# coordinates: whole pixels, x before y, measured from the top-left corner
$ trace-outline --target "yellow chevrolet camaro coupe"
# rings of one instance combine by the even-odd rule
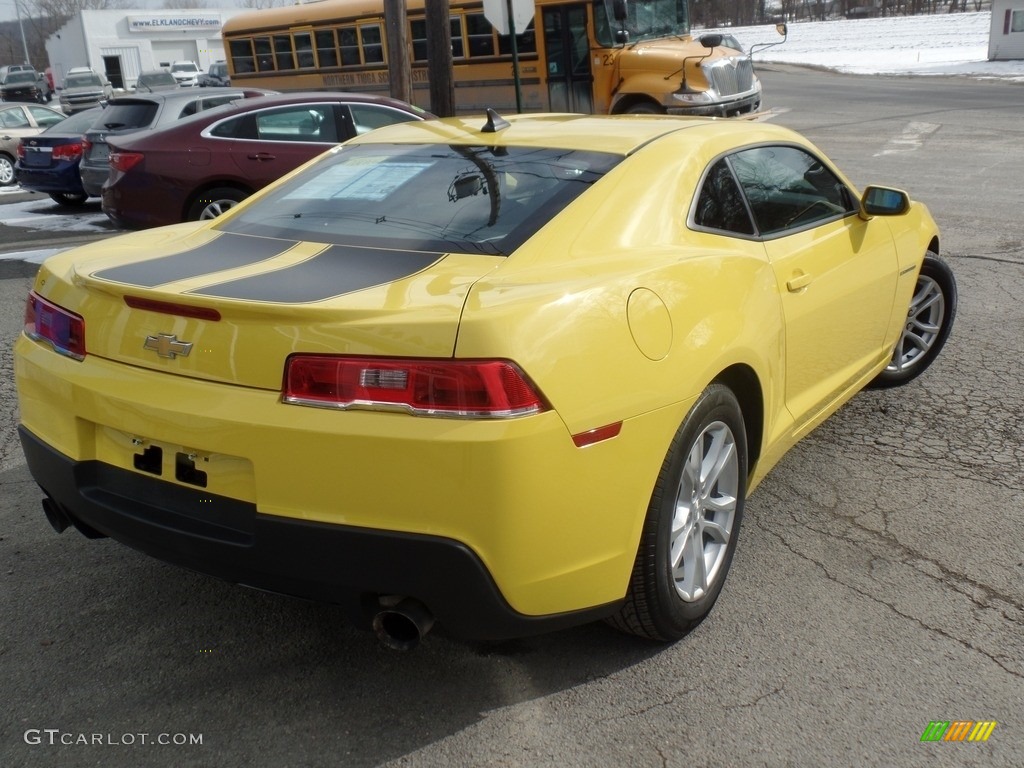
[[[343,605],[357,626],[374,629],[390,646],[411,647],[435,621],[455,637],[506,639],[603,618],[627,632],[665,642],[680,638],[708,614],[721,591],[735,550],[745,498],[786,451],[863,387],[902,384],[921,373],[943,347],[955,314],[956,282],[940,255],[938,230],[925,207],[895,188],[856,189],[812,144],[790,130],[764,123],[664,116],[500,115],[402,124],[362,135],[310,162],[217,219],[129,234],[52,256],[38,272],[15,353],[23,448],[52,526],[115,539],[168,562],[245,585]]]

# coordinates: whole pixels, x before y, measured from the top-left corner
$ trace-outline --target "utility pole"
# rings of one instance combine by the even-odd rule
[[[427,38],[427,50],[430,96],[430,111],[440,117],[451,117],[455,115],[455,106],[453,72],[453,63],[451,47],[450,6],[449,0],[425,0],[425,15]]]
[[[390,96],[409,103],[413,102],[412,78],[407,35],[407,12],[405,0],[384,0],[385,27],[387,41]]]
[[[23,46],[25,60],[23,61],[26,65],[31,66],[31,64],[21,16],[20,7],[20,0],[14,0],[14,4],[16,9],[17,18],[21,35]]]

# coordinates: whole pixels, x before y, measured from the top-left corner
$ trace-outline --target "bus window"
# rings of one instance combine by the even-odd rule
[[[266,37],[254,38],[253,42],[255,50],[257,70],[261,72],[273,71],[274,65],[270,38]]]
[[[341,61],[343,65],[357,65],[361,64],[357,33],[355,27],[344,27],[337,30],[338,34],[341,53]]]
[[[417,61],[421,62],[427,60],[427,41],[426,24],[425,20],[420,19],[411,21],[411,38],[413,54],[413,61]]]
[[[321,67],[330,67],[337,66],[339,62],[334,29],[316,31],[315,35],[318,65]]]
[[[364,63],[380,63],[384,62],[384,56],[380,24],[366,24],[360,26],[360,34],[361,38]]]
[[[525,32],[517,31],[516,40],[517,53],[521,55],[525,53],[530,54],[534,54],[537,50],[533,19]],[[512,51],[509,35],[498,35],[498,48],[499,54],[506,55],[511,55]]]
[[[292,43],[290,35],[275,35],[273,39],[276,63],[277,70],[286,70],[295,69],[295,62],[292,50]]]
[[[311,33],[306,32],[294,34],[294,45],[298,68],[313,68],[316,66],[313,53]]]
[[[494,55],[494,31],[492,25],[488,22],[483,14],[466,14],[466,27],[470,56],[473,57],[490,56]]]
[[[247,73],[256,72],[255,61],[252,49],[252,44],[250,39],[230,40],[230,55],[232,63],[232,68],[235,73]]]
[[[465,51],[464,47],[462,25],[460,16],[455,16],[450,19],[450,31],[452,55],[453,59],[465,58]]]

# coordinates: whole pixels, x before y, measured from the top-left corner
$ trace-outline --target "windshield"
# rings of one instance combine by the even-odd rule
[[[78,75],[68,75],[65,80],[65,88],[71,88],[88,87],[92,86],[99,87],[102,85],[100,79],[97,75],[83,74]]]
[[[177,86],[177,82],[169,72],[160,72],[162,73],[144,74],[140,75],[137,82],[138,86],[146,86],[150,87],[154,86],[167,85]]]
[[[595,34],[599,43],[606,47],[614,47],[616,43],[614,37],[615,33],[624,27],[628,34],[628,43],[663,37],[688,35],[690,30],[687,0],[625,0],[627,15],[625,22],[615,21],[612,8],[614,0],[604,0],[594,4],[595,22]]]
[[[37,77],[36,73],[29,71],[19,71],[10,73],[4,81],[4,84],[27,83],[33,83],[36,81]]]
[[[188,72],[190,73],[199,71],[197,65],[193,63],[177,63],[171,66],[171,72]]]
[[[508,255],[621,160],[617,155],[556,149],[443,145],[360,145],[340,148],[219,227],[230,232],[343,245],[358,245],[392,249]]]

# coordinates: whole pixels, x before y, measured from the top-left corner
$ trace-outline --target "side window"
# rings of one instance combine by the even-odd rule
[[[226,120],[213,126],[210,130],[210,135],[221,138],[242,139],[257,139],[255,115],[247,114]]]
[[[275,110],[267,110],[256,115],[258,139],[269,141],[314,142],[335,142],[337,133],[334,124],[334,115],[333,104],[306,104]]]
[[[721,159],[711,168],[705,178],[694,209],[693,221],[696,226],[744,235],[754,235],[755,229],[743,200],[743,196],[726,160]]]
[[[791,230],[800,229],[854,212],[853,196],[843,183],[815,156],[800,148],[785,146],[770,146],[744,150],[731,156],[730,163],[748,201],[758,229],[763,236]]]
[[[29,121],[20,108],[5,110],[0,114],[0,119],[4,128],[26,128],[31,127]]]
[[[54,125],[64,119],[63,115],[56,114],[52,111],[48,109],[29,105],[29,109],[38,126],[47,127]]]
[[[415,119],[412,115],[402,111],[366,104],[350,104],[349,107],[352,117],[355,133],[360,134],[366,133],[376,128],[396,123],[409,121]]]

